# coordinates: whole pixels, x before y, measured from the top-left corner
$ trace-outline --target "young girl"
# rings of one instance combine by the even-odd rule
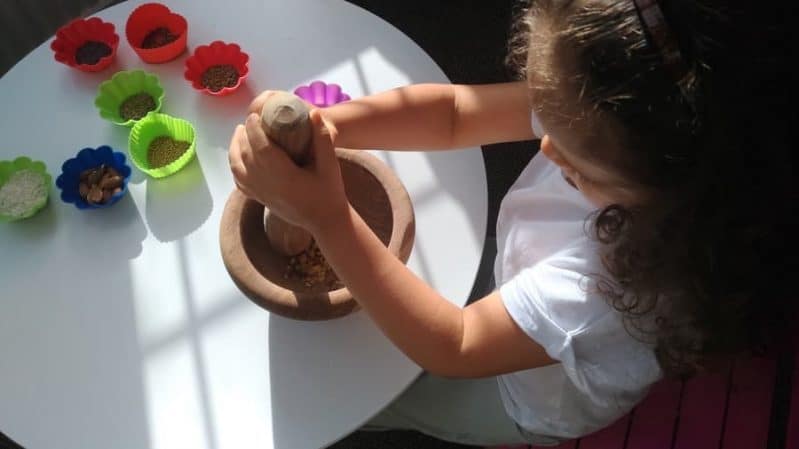
[[[538,0],[526,11],[516,43],[522,42],[525,81],[498,85],[415,85],[312,111],[314,160],[300,169],[264,136],[255,113],[236,129],[230,147],[230,165],[239,189],[310,232],[337,274],[389,338],[428,373],[371,423],[371,428],[413,428],[446,440],[474,444],[525,443],[550,444],[596,431],[628,412],[662,375],[688,375],[716,361],[772,344],[789,309],[787,273],[795,273],[795,262],[783,260],[796,201],[785,130],[776,111],[780,100],[777,50],[788,54],[787,45],[764,24],[781,12],[721,10],[707,1],[603,0]],[[450,303],[393,257],[347,202],[333,148],[442,149],[541,138],[540,149],[502,201],[497,228],[496,291],[462,309]],[[258,112],[269,91],[256,98],[250,112]]]

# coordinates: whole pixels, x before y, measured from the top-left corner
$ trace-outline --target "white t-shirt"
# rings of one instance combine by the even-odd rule
[[[504,305],[512,318],[527,335],[543,347],[551,358],[559,360],[558,364],[499,376],[499,385],[506,412],[522,427],[531,433],[566,438],[575,438],[603,428],[628,412],[646,394],[649,386],[662,376],[651,347],[631,337],[625,329],[620,316],[604,299],[592,290],[593,284],[588,275],[605,273],[599,260],[598,243],[588,237],[586,218],[596,209],[579,192],[566,182],[557,166],[539,153],[530,162],[502,201],[497,226],[498,253],[495,264],[495,276]]]

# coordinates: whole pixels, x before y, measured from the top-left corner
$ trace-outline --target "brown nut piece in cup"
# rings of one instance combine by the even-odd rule
[[[119,173],[112,167],[103,164],[103,165],[83,171],[80,175],[80,179],[78,188],[80,196],[90,204],[103,204],[109,201],[112,196],[121,191],[123,180]]]

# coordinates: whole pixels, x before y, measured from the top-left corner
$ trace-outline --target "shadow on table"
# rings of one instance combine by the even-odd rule
[[[108,80],[115,73],[122,70],[132,70],[124,67],[119,58],[115,58],[115,60],[105,69],[98,72],[85,72],[60,64],[47,68],[50,70],[61,70],[65,72],[61,79],[62,89],[70,91],[76,91],[81,92],[86,95],[88,104],[94,109],[93,103],[97,92],[98,86],[104,81]]]
[[[51,188],[50,195],[47,205],[35,215],[29,218],[6,223],[2,223],[4,233],[8,233],[8,236],[14,239],[33,240],[39,240],[44,239],[49,240],[53,237],[53,233],[55,229],[57,217],[57,208],[64,207],[59,197],[60,190]]]
[[[379,332],[362,310],[344,317],[328,321],[296,321],[273,314],[269,314],[269,369],[273,441],[274,449],[292,449],[298,447],[322,447],[352,431],[378,410],[371,410],[375,403],[388,403],[397,392],[389,391],[395,388],[402,389],[408,385],[398,385],[406,377],[409,384],[418,372]],[[397,377],[397,385],[388,386],[378,380],[387,377]],[[338,405],[330,409],[329,404]],[[357,396],[351,395],[355,389]]]
[[[255,97],[260,92],[256,92],[252,85],[245,80],[237,90],[229,95],[222,97],[216,97],[206,94],[201,94],[197,91],[197,106],[207,113],[207,117],[214,121],[224,121],[230,118],[238,119],[238,123],[244,123],[244,119],[247,118],[247,108]],[[229,131],[228,136],[234,131],[226,128],[222,131]],[[208,133],[210,134],[217,135],[217,133]],[[226,134],[222,132],[223,137]]]
[[[73,234],[74,238],[70,239],[75,251],[103,242],[102,246],[109,249],[108,254],[113,254],[114,259],[120,256],[129,259],[135,259],[142,251],[142,242],[146,238],[147,232],[142,217],[131,196],[127,194],[114,205],[105,209],[79,211],[80,217],[78,232],[80,236]]]
[[[141,252],[146,229],[133,200],[127,196],[108,209],[80,211],[53,198],[47,208],[27,221],[5,226],[0,234],[0,248],[6,248],[6,242],[23,243],[25,251],[2,255],[14,262],[5,264],[0,277],[17,280],[3,287],[4,312],[11,312],[0,327],[0,351],[3,355],[3,379],[0,390],[4,405],[0,407],[0,427],[9,437],[28,448],[51,447],[57,440],[71,447],[149,448],[149,437],[142,358],[138,341],[131,274],[127,263]],[[0,447],[5,447],[1,437]]]
[[[245,81],[235,92],[226,96],[217,97],[194,91],[195,97],[193,101],[192,109],[203,113],[194,119],[198,134],[198,144],[203,144],[203,150],[214,153],[222,150],[226,155],[231,138],[236,125],[244,123],[249,105],[257,93],[253,87]],[[215,154],[207,154],[203,156],[214,158]]]
[[[195,157],[190,163],[179,172],[170,176],[158,179],[152,178],[147,180],[146,207],[146,214],[148,226],[155,237],[162,242],[170,242],[184,237],[200,227],[210,216],[213,206],[213,201],[203,171],[199,158]]]

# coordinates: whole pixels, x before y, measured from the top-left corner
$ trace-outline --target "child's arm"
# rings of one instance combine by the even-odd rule
[[[462,309],[452,304],[414,274],[388,251],[355,211],[350,206],[346,213],[338,215],[335,221],[329,220],[313,231],[317,243],[336,273],[386,335],[410,358],[429,372],[446,377],[482,377],[538,367],[554,363],[541,346],[528,337],[514,322],[503,305],[498,291]]]
[[[497,292],[463,309],[455,306],[416,276],[385,247],[348,203],[332,143],[335,139],[335,128],[322,126],[322,117],[318,110],[311,110],[311,119],[314,129],[312,163],[301,168],[296,166],[281,149],[268,141],[260,125],[260,118],[254,113],[247,118],[246,127],[239,126],[234,134],[229,153],[230,163],[237,185],[249,196],[266,205],[281,217],[310,231],[333,269],[387,336],[404,352],[424,369],[440,375],[454,377],[480,377],[536,367],[554,363],[542,348],[521,331],[507,312]]]
[[[526,82],[479,85],[423,84],[404,87],[338,104],[322,110],[323,117],[337,129],[336,146],[347,148],[400,149],[421,150],[462,148],[491,143],[532,139],[533,135],[530,124],[530,109]],[[270,91],[260,94],[250,107],[250,111],[258,113]]]

